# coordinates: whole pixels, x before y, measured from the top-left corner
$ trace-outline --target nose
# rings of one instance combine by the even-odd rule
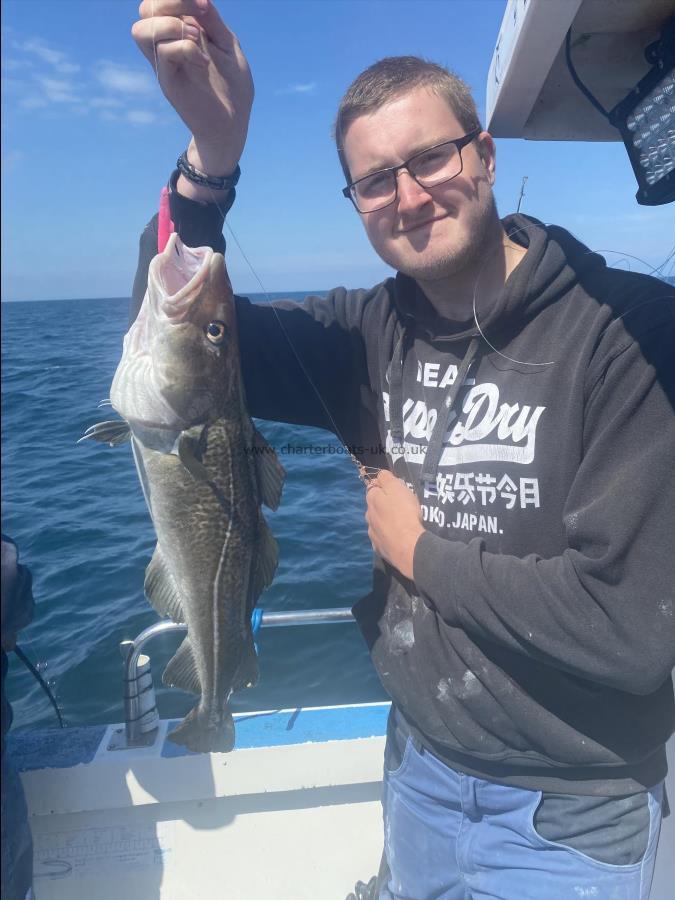
[[[419,185],[412,176],[405,168],[397,173],[398,193],[398,206],[399,212],[404,213],[414,211],[418,209],[433,199],[428,190]]]

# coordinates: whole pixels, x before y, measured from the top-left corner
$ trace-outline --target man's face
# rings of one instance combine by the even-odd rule
[[[432,188],[421,188],[405,169],[398,173],[398,196],[394,202],[383,209],[361,215],[368,237],[379,256],[392,267],[421,281],[432,281],[448,277],[464,269],[474,261],[496,221],[496,212],[491,187],[494,177],[494,145],[489,135],[485,131],[462,150],[463,171],[452,180]],[[446,101],[427,88],[421,86],[393,100],[375,112],[358,117],[349,125],[344,138],[344,153],[353,182],[377,170],[397,165],[424,149],[464,135],[464,130]]]

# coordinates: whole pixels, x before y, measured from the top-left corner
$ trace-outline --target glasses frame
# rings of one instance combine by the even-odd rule
[[[461,174],[463,170],[462,150],[481,134],[481,128],[478,127],[459,138],[442,142],[419,151],[402,163],[398,165],[377,170],[347,185],[342,191],[343,196],[351,201],[359,214],[364,215],[381,210],[394,203],[398,198],[398,173],[405,169],[416,183],[425,190],[444,184]],[[452,143],[458,150],[460,161],[460,170],[454,175],[446,178],[428,187],[421,183],[409,167],[414,160],[427,152]],[[379,175],[384,173],[391,173],[394,177],[395,190],[392,199],[381,205],[365,212],[360,211],[352,191],[359,183],[375,175]]]

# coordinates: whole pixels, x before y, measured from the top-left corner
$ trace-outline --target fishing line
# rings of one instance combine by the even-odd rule
[[[627,260],[632,259],[640,263],[647,271],[648,275],[655,275],[667,265],[671,259],[675,259],[675,247],[673,247],[662,263],[656,266],[651,266],[639,257],[619,251],[609,250],[588,250],[588,254],[598,254],[604,256],[609,253],[621,257],[612,264],[607,262],[608,267],[617,268],[621,262],[626,262],[628,266],[628,271],[632,271]],[[479,275],[475,284],[472,301],[474,322],[478,331],[483,339],[497,354],[510,361],[524,366],[546,366],[555,364],[555,361],[538,363],[532,363],[513,359],[495,348],[487,338],[481,327],[477,317],[476,302]],[[533,224],[515,231],[510,231],[509,236],[523,232],[535,227]],[[632,307],[614,321],[621,319],[642,304]]]
[[[611,254],[621,257],[612,264],[607,263],[608,267],[613,268],[618,268],[620,263],[625,261],[628,267],[627,271],[633,271],[630,267],[628,260],[634,260],[639,263],[646,271],[646,275],[661,277],[657,274],[675,258],[675,247],[674,246],[662,262],[656,266],[652,266],[642,259],[634,255],[626,253],[622,251],[609,250],[588,251],[592,253],[599,253],[600,255]]]
[[[363,483],[367,484],[382,470],[378,467],[364,466],[349,449],[347,444],[332,414],[321,393],[314,383],[297,351],[269,294],[243,249],[237,237],[215,197],[209,185],[209,189],[214,203],[223,217],[226,225],[238,249],[269,303],[279,326],[300,368],[324,410],[331,424],[333,431],[346,449],[350,459],[357,468],[359,476]]]
[[[518,365],[538,367],[555,365],[555,361],[539,362],[528,362],[515,359],[510,357],[497,349],[487,338],[479,323],[477,315],[476,300],[479,280],[481,272],[479,272],[474,285],[472,300],[472,309],[474,322],[479,333],[487,345],[497,354],[507,360]],[[534,225],[529,225],[508,233],[509,238],[513,235],[535,227]],[[484,267],[481,271],[485,271]]]
[[[663,262],[658,266],[650,270],[650,274],[655,274],[664,269],[671,261],[675,259],[675,246],[667,255]],[[665,272],[662,273],[665,274]]]
[[[65,727],[59,707],[50,688],[38,670],[32,663],[18,645],[15,645],[13,649],[18,658],[21,660],[38,682],[40,686],[48,698],[56,713],[59,723],[60,729]]]
[[[649,270],[647,274],[652,275],[661,269],[675,253],[675,246],[659,266],[651,267],[643,260],[633,255],[620,252],[621,251],[607,250],[597,251],[589,250],[588,253],[597,253],[602,256],[611,253],[621,257],[614,264],[610,264],[605,260],[608,268],[617,268],[619,263],[631,259],[635,260]],[[653,297],[649,299],[641,301],[630,307],[622,314],[613,318],[605,328],[599,334],[598,339],[602,337],[615,322],[619,321],[633,312],[645,305],[656,302],[661,302],[664,298],[662,297]],[[632,271],[628,262],[628,271]],[[669,295],[664,295],[667,300]]]

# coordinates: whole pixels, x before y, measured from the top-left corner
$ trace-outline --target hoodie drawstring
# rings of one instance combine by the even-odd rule
[[[455,379],[438,410],[438,415],[424,458],[420,479],[422,483],[427,482],[435,483],[437,471],[442,455],[444,439],[456,399],[460,389],[463,385],[471,366],[475,359],[480,342],[480,337],[473,337],[460,365]]]

